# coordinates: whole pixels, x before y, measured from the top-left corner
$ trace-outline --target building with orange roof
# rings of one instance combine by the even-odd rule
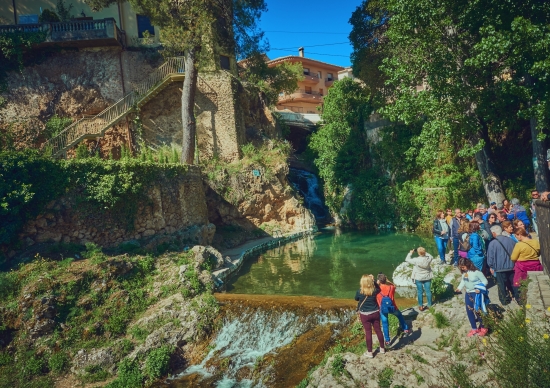
[[[319,109],[323,104],[323,98],[335,80],[338,80],[338,73],[346,69],[343,67],[312,59],[304,57],[304,49],[300,47],[298,56],[286,56],[267,61],[269,68],[285,62],[302,64],[304,73],[304,79],[298,82],[298,88],[293,94],[280,94],[276,109],[280,111],[291,111],[296,113],[311,114],[319,114]]]

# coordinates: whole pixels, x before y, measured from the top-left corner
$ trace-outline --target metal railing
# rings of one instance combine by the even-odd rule
[[[111,127],[124,117],[133,109],[141,103],[152,93],[156,90],[166,85],[172,74],[184,74],[184,57],[175,57],[168,60],[151,74],[147,79],[139,84],[130,92],[118,101],[93,117],[84,117],[70,125],[57,135],[46,143],[46,147],[50,147],[52,151],[52,156],[57,156],[87,137],[98,137],[103,135],[105,131]]]
[[[538,228],[538,236],[541,248],[541,260],[546,274],[550,274],[550,202],[543,201],[538,199],[535,203],[536,209],[536,220]]]
[[[307,90],[303,89],[299,89],[294,92],[295,93],[300,93],[312,95],[317,96],[321,96],[323,95],[316,91]]]
[[[47,42],[53,34],[57,35],[65,33],[92,31],[105,31],[106,37],[110,36],[109,31],[113,29],[111,33],[116,40],[123,46],[125,46],[124,37],[124,32],[120,30],[116,24],[115,18],[107,18],[106,19],[86,20],[74,20],[62,22],[52,22],[32,24],[4,25],[0,25],[0,34],[21,32],[25,33],[36,32],[47,32],[48,34]],[[87,37],[76,37],[69,33],[70,39],[83,40],[90,39],[94,39],[94,37],[85,38]]]

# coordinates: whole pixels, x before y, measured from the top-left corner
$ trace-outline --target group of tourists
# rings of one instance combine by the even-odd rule
[[[494,276],[498,289],[499,302],[504,306],[514,301],[520,303],[520,282],[527,278],[527,271],[543,271],[542,265],[539,260],[540,246],[538,239],[533,239],[529,232],[530,225],[537,231],[534,202],[539,196],[538,192],[533,190],[531,212],[533,223],[529,218],[525,209],[515,197],[510,201],[506,200],[501,204],[491,203],[489,207],[479,203],[476,209],[463,212],[457,208],[453,213],[450,209],[437,211],[436,218],[433,223],[433,232],[441,264],[447,264],[445,257],[448,245],[452,242],[452,254],[450,264],[458,267],[461,273],[461,280],[455,292],[460,293],[464,290],[466,312],[471,328],[468,337],[486,335],[488,331],[483,325],[481,316],[487,313],[487,307],[490,302],[487,288],[489,278]],[[378,274],[377,279],[372,275],[363,275],[355,299],[358,303],[357,310],[365,331],[367,347],[366,357],[373,358],[372,329],[377,336],[380,344],[380,354],[385,354],[385,346],[389,344],[388,314],[395,314],[399,320],[401,331],[408,333],[409,328],[394,300],[395,287],[384,274]],[[431,282],[433,277],[431,265],[435,259],[422,246],[410,251],[405,260],[414,265],[411,277],[417,288],[418,309],[421,313],[432,306]],[[424,292],[427,299],[427,308],[423,302]],[[416,250],[418,257],[411,257]]]

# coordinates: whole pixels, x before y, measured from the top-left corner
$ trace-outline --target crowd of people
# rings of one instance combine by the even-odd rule
[[[466,312],[471,328],[468,337],[486,335],[488,331],[483,325],[481,317],[483,313],[487,313],[487,306],[490,302],[487,287],[491,277],[495,279],[500,303],[503,307],[514,301],[520,304],[521,298],[519,290],[520,282],[527,278],[527,271],[542,271],[539,240],[532,238],[529,232],[531,227],[538,233],[534,203],[539,197],[539,192],[532,190],[531,221],[525,209],[515,197],[512,201],[504,200],[502,204],[491,203],[489,207],[479,203],[476,209],[463,212],[459,209],[438,210],[433,225],[433,233],[441,264],[447,264],[446,253],[448,246],[451,251],[450,264],[458,267],[461,273],[461,280],[455,292],[460,293],[464,290]],[[393,314],[397,316],[402,331],[409,332],[409,328],[394,300],[395,287],[384,274],[378,274],[376,279],[371,275],[363,275],[355,299],[358,303],[357,311],[365,332],[367,347],[367,357],[373,358],[372,330],[377,335],[380,346],[380,354],[384,354],[390,339],[388,324],[388,314]],[[433,277],[431,265],[434,259],[422,246],[410,251],[405,260],[414,265],[411,277],[417,288],[418,310],[422,312],[432,306],[431,282]],[[549,200],[550,194],[545,192],[542,199]],[[423,302],[424,292],[427,299],[427,308]],[[414,250],[418,253],[418,257],[412,257]]]

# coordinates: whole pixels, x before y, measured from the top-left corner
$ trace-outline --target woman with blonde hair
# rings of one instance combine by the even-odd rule
[[[377,284],[375,283],[373,275],[363,275],[360,281],[360,289],[356,292],[355,299],[358,303],[357,311],[361,322],[364,328],[367,348],[366,358],[374,358],[372,348],[373,344],[372,339],[372,330],[373,326],[380,345],[380,354],[385,354],[384,339],[380,326],[380,317],[379,306],[377,300],[377,296],[380,291]]]

